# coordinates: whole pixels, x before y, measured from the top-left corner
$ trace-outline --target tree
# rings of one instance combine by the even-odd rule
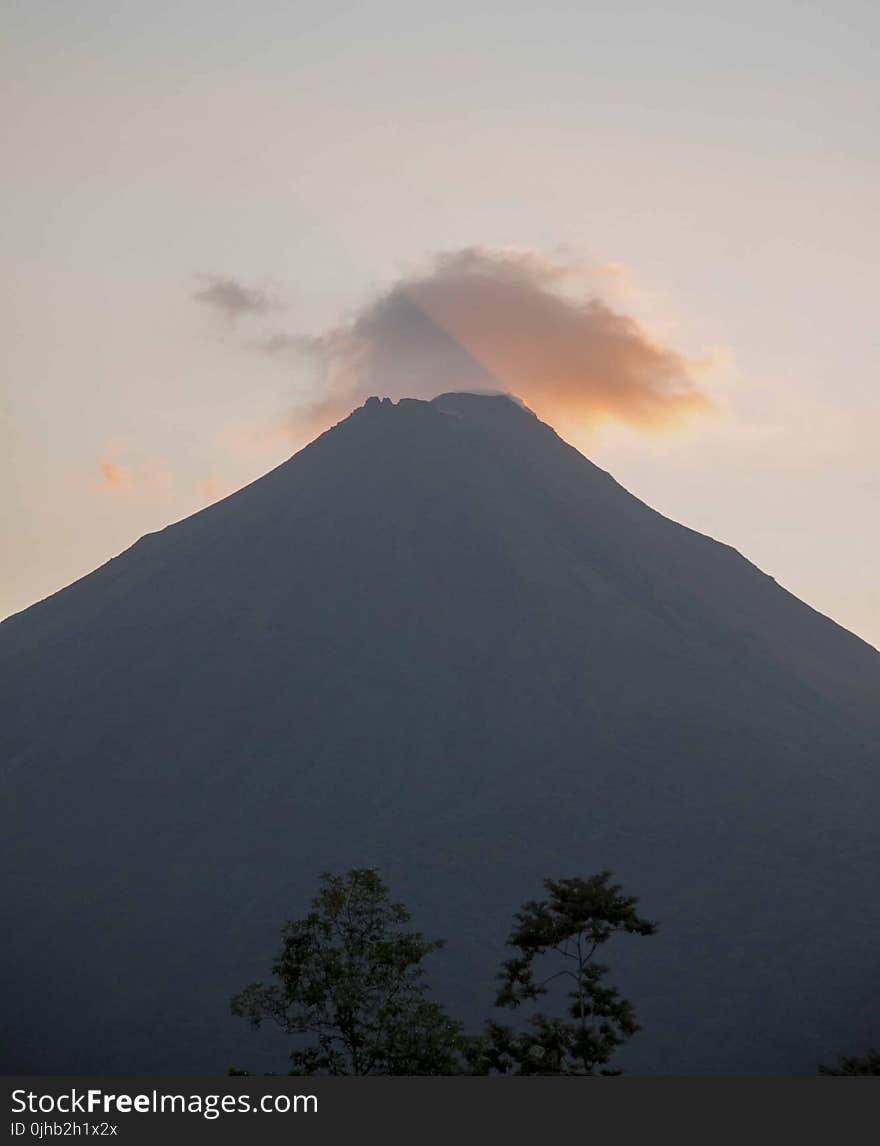
[[[285,1033],[314,1040],[291,1051],[292,1074],[368,1075],[428,1075],[457,1073],[465,1042],[459,1024],[452,1021],[438,1004],[427,999],[421,961],[444,945],[442,940],[429,941],[419,932],[404,930],[411,916],[402,904],[390,902],[387,888],[374,868],[351,869],[345,876],[324,873],[321,887],[305,918],[285,924],[282,949],[272,969],[278,984],[254,983],[231,999],[232,1012],[259,1027],[265,1018],[274,1021]]]
[[[495,1005],[514,1009],[547,995],[551,983],[567,985],[564,1017],[552,1017],[540,1012],[532,1014],[525,1032],[496,1022],[488,1022],[482,1046],[471,1051],[472,1069],[488,1073],[595,1075],[620,1073],[604,1068],[616,1049],[639,1029],[632,1004],[613,987],[602,984],[609,967],[594,961],[595,952],[619,931],[644,936],[654,934],[657,925],[636,915],[636,898],[622,895],[620,886],[610,882],[611,872],[605,871],[591,877],[544,881],[547,899],[526,902],[515,920],[508,942],[519,953],[504,963],[499,977],[502,983]]]
[[[880,1076],[880,1051],[871,1049],[862,1057],[839,1055],[837,1064],[833,1066],[822,1065],[818,1066],[818,1074],[832,1076]]]

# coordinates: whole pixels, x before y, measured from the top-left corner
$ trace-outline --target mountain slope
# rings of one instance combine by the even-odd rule
[[[738,553],[654,513],[508,398],[452,394],[428,402],[369,403],[266,477],[193,517],[145,538],[99,570],[0,626],[0,746],[9,940],[2,956],[8,1070],[213,1072],[240,1060],[278,1070],[283,1059],[226,1014],[229,994],[268,971],[282,919],[299,914],[323,869],[377,863],[425,930],[451,941],[435,962],[437,989],[467,1019],[483,1018],[512,912],[549,875],[585,874],[609,866],[662,928],[650,942],[610,952],[618,984],[635,999],[644,1030],[624,1056],[632,1070],[745,1073],[811,1071],[816,1060],[868,1036],[878,984],[880,848],[877,841],[880,654],[778,587]]]

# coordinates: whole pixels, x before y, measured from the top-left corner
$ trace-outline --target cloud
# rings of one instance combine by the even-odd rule
[[[242,317],[263,315],[278,308],[278,303],[262,290],[245,286],[230,276],[203,274],[197,277],[206,284],[191,295],[193,300],[214,310],[231,323]]]
[[[251,343],[252,348],[270,357],[281,356],[292,351],[298,352],[309,351],[314,340],[309,338],[282,332],[273,332]]]
[[[238,488],[232,483],[215,475],[213,475],[198,482],[197,488],[200,499],[210,504],[223,499]]]
[[[104,487],[114,491],[124,491],[133,487],[133,480],[131,471],[109,460],[104,460],[99,463]]]
[[[597,293],[583,288],[583,268],[527,251],[502,250],[479,247],[438,256],[426,273],[401,279],[349,321],[312,338],[273,335],[260,344],[267,354],[292,350],[310,356],[316,364],[321,397],[310,411],[313,422],[342,416],[369,395],[431,397],[448,390],[504,391],[523,399],[531,409],[551,422],[588,428],[609,419],[644,428],[665,428],[710,409],[713,403],[696,380],[703,366],[651,337],[635,319],[610,307]]]
[[[111,456],[115,451],[111,449],[106,457],[99,461],[100,479],[97,487],[105,493],[121,496],[132,496],[149,499],[164,499],[171,493],[173,486],[173,477],[166,461],[159,458],[148,458],[134,465],[122,465]]]

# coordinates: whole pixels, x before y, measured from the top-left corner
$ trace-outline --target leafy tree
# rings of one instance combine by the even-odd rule
[[[880,1076],[880,1051],[871,1049],[862,1057],[840,1055],[835,1066],[821,1065],[817,1068],[820,1075],[836,1076]]]
[[[265,1018],[274,1021],[285,1033],[314,1040],[291,1051],[292,1074],[369,1075],[431,1075],[457,1073],[465,1043],[459,1024],[452,1021],[438,1004],[427,999],[421,964],[425,957],[443,946],[443,940],[428,941],[420,932],[404,930],[411,916],[403,905],[389,901],[388,891],[376,869],[351,869],[345,876],[324,873],[321,887],[305,918],[287,923],[283,930],[283,946],[273,968],[278,984],[254,983],[231,999],[232,1012],[259,1027]]]
[[[515,919],[508,943],[519,952],[503,964],[499,977],[502,983],[495,1005],[514,1009],[547,995],[551,983],[567,984],[564,1016],[555,1018],[540,1012],[532,1014],[527,1031],[516,1031],[502,1023],[488,1022],[482,1044],[474,1044],[468,1053],[473,1071],[487,1073],[595,1075],[620,1073],[604,1067],[618,1047],[639,1029],[632,1004],[602,982],[609,968],[593,960],[597,950],[619,931],[643,936],[654,934],[657,924],[639,917],[634,909],[638,899],[622,895],[620,886],[610,882],[611,874],[605,871],[591,877],[543,881],[548,898],[525,903]]]

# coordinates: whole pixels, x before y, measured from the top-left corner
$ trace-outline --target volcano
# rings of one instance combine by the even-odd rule
[[[375,865],[427,935],[448,939],[430,965],[434,993],[475,1031],[489,1014],[513,911],[541,892],[541,880],[610,871],[660,928],[653,939],[609,946],[610,978],[635,1005],[642,1029],[617,1060],[630,1073],[796,1074],[880,1038],[880,705],[880,653],[801,602],[731,548],[671,521],[645,505],[508,397],[453,393],[430,401],[373,399],[268,475],[194,516],[146,537],[93,573],[0,625],[3,921],[1,1066],[9,1073],[223,1073],[230,1064],[285,1071],[284,1046],[229,1015],[229,996],[269,972],[284,920],[303,915],[321,872]]]

